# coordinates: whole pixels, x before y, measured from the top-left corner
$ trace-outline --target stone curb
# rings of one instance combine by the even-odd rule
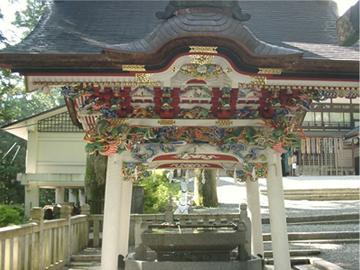
[[[295,217],[287,217],[287,220],[286,218],[288,224],[292,223],[296,223],[315,222],[313,223],[319,222],[330,221],[330,222],[350,220],[352,221],[355,220],[359,222],[360,217],[359,213],[355,213],[351,214],[335,215],[319,216],[315,216]],[[262,218],[262,224],[270,224],[270,218]]]
[[[315,257],[311,257],[309,258],[311,265],[312,265],[320,269],[325,270],[345,270],[345,269],[339,266],[324,260],[320,258]]]

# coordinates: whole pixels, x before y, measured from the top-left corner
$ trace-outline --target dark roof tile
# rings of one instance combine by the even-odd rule
[[[100,54],[103,47],[134,50],[134,45],[127,44],[137,40],[146,39],[138,42],[146,51],[159,43],[148,40],[147,36],[164,20],[159,20],[155,15],[156,11],[164,11],[168,1],[126,1],[122,0],[102,1],[49,1],[45,13],[39,24],[29,36],[17,45],[4,49],[0,53],[22,53],[61,54]],[[264,48],[261,53],[279,54],[278,53],[291,53],[281,48],[304,50],[304,58],[336,59],[358,59],[359,52],[357,43],[350,47],[338,46],[336,24],[338,17],[336,4],[331,1],[320,1],[316,0],[302,1],[290,0],[286,1],[240,1],[239,4],[243,11],[252,15],[251,19],[243,23],[257,39],[272,46]],[[208,13],[200,17],[189,13],[184,16],[190,23],[187,28],[184,23],[180,23],[179,18],[172,18],[177,23],[171,25],[164,23],[159,35],[169,36],[173,37],[178,34],[188,33],[189,29],[198,33],[210,31],[224,34],[242,39],[248,34],[246,28],[241,30],[238,22],[221,15]],[[214,21],[207,21],[208,27],[201,25],[201,19],[210,19]],[[194,21],[199,21],[198,26],[194,26]],[[146,45],[145,41],[151,44]],[[255,46],[253,42],[250,46]]]

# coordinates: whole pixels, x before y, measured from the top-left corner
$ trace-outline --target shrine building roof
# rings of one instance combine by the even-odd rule
[[[351,60],[359,60],[359,47],[357,43],[350,47],[346,47],[337,45],[337,38],[336,21],[338,17],[336,3],[331,1],[239,1],[243,13],[252,15],[250,20],[240,21],[225,12],[219,13],[210,10],[205,14],[188,14],[179,12],[178,16],[171,16],[166,20],[157,18],[156,13],[165,11],[168,1],[71,1],[67,0],[63,1],[48,1],[44,15],[36,28],[25,40],[14,46],[2,50],[1,54],[21,53],[34,54],[102,54],[105,49],[114,49],[123,51],[144,52],[153,50],[160,46],[164,41],[181,35],[206,34],[213,34],[220,37],[225,35],[243,43],[247,49],[256,55],[292,54],[301,53],[303,58],[312,59]]]

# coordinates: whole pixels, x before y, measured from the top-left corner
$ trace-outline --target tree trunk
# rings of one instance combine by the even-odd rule
[[[204,170],[200,169],[196,169],[194,170],[195,178],[195,189],[194,196],[195,204],[206,207],[217,207],[218,205],[217,190],[216,171],[212,169]],[[206,179],[204,185],[202,182],[202,171],[204,171],[205,179]]]
[[[95,153],[91,155],[87,155],[86,163],[85,182],[85,194],[89,203],[91,207],[91,214],[101,214],[103,209],[102,208],[105,195],[105,185],[107,166],[107,156],[105,156]]]

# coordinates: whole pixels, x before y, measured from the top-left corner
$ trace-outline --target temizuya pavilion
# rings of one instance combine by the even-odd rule
[[[102,252],[102,270],[117,269],[118,255],[127,256],[132,184],[158,168],[207,169],[226,170],[238,181],[246,181],[248,205],[252,221],[252,254],[263,254],[258,178],[267,178],[267,182],[274,262],[277,270],[290,270],[290,260],[282,183],[281,154],[301,144],[304,134],[298,126],[310,102],[337,97],[351,98],[359,96],[358,55],[357,47],[340,47],[337,43],[335,3],[318,1],[143,1],[120,1],[49,1],[42,19],[31,35],[18,45],[3,50],[0,55],[0,65],[25,74],[28,91],[57,86],[62,87],[74,123],[80,122],[86,132],[85,139],[88,143],[85,151],[90,154],[97,152],[109,156],[106,187]]]

